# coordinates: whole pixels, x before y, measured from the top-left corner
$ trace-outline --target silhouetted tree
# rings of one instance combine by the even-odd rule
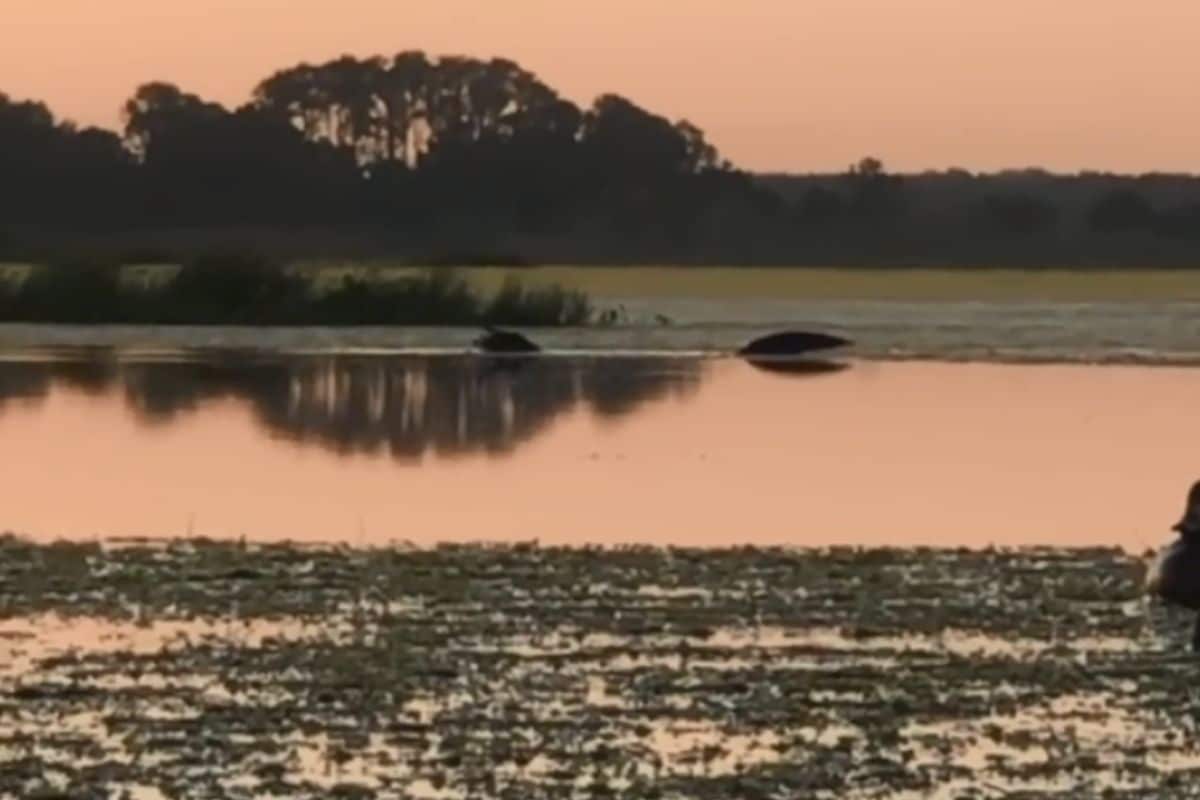
[[[824,223],[840,217],[845,211],[845,201],[840,193],[822,186],[813,186],[806,190],[797,204],[797,215],[803,223]]]
[[[306,141],[301,132],[278,116],[250,106],[231,112],[216,103],[208,103],[169,84],[155,83],[142,86],[124,108],[126,145],[139,159],[146,191],[144,213],[160,219],[190,222],[233,221],[303,221],[317,217],[336,216],[336,208],[359,177],[351,153]],[[321,214],[310,213],[315,205]]]
[[[606,169],[615,168],[622,174],[634,173],[648,176],[656,173],[681,174],[698,172],[703,168],[697,145],[683,132],[664,118],[648,112],[624,98],[616,95],[604,95],[597,100],[584,119],[583,142],[591,158]],[[716,157],[707,154],[702,157],[707,161]]]
[[[1056,226],[1058,221],[1058,211],[1045,201],[1025,193],[1012,194],[991,194],[985,197],[977,212],[980,226],[989,233],[1012,236],[1026,236],[1048,232]]]
[[[0,98],[0,247],[19,258],[42,247],[55,259],[65,242],[88,248],[101,234],[143,251],[164,249],[139,237],[188,242],[166,257],[185,256],[234,230],[280,234],[275,241],[291,242],[299,232],[328,231],[334,245],[437,261],[462,253],[481,260],[717,261],[791,263],[876,263],[1013,259],[1082,263],[1127,259],[1139,243],[1097,238],[1115,231],[1138,231],[1159,241],[1145,251],[1160,261],[1195,265],[1200,234],[1200,181],[1188,176],[1054,175],[1034,168],[980,176],[960,169],[903,176],[888,173],[880,159],[865,158],[841,174],[798,176],[748,175],[724,160],[699,127],[686,120],[673,121],[616,94],[604,94],[582,109],[511,59],[429,55],[410,49],[388,56],[345,56],[277,71],[258,84],[248,105],[230,109],[164,82],[145,83],[124,106],[122,135],[61,122],[41,103]]]
[[[1090,228],[1098,232],[1107,233],[1147,229],[1153,225],[1155,220],[1155,211],[1151,204],[1136,190],[1122,188],[1112,190],[1106,193],[1089,209],[1087,219]]]
[[[858,218],[875,222],[896,216],[903,211],[903,179],[899,176],[887,174],[882,162],[872,157],[868,157],[851,166],[846,176],[846,181],[850,190],[849,210]]]
[[[1154,230],[1164,236],[1177,239],[1192,240],[1200,240],[1200,202],[1191,202],[1175,206],[1156,216],[1154,224]]]
[[[59,123],[44,104],[26,101],[14,101],[0,92],[0,173],[3,189],[0,193],[0,219],[6,223],[23,222],[51,222],[72,227],[110,221],[122,208],[132,164],[117,138],[110,133],[91,128],[80,131],[68,123]]]

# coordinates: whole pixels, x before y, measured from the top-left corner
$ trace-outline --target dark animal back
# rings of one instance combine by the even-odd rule
[[[539,351],[540,347],[519,333],[490,329],[485,335],[475,340],[475,345],[485,351],[495,353],[531,353]]]
[[[738,352],[743,355],[771,356],[796,355],[841,347],[851,344],[850,340],[834,335],[817,332],[795,331],[788,331],[761,337],[750,342]]]

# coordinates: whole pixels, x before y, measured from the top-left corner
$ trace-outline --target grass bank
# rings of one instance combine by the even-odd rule
[[[490,297],[515,280],[528,291],[570,287],[597,302],[637,297],[647,299],[751,300],[755,299],[938,302],[1010,302],[1033,301],[1060,302],[1149,302],[1200,301],[1200,270],[1131,267],[1090,269],[1054,267],[1023,269],[966,266],[893,268],[702,266],[541,266],[438,264],[415,266],[387,260],[303,260],[292,263],[288,270],[303,276],[315,292],[334,291],[350,278],[370,284],[418,279],[447,269],[481,297]],[[120,281],[130,286],[158,286],[174,278],[180,265],[139,260],[123,264]],[[34,270],[29,264],[0,264],[0,284],[20,282]]]
[[[567,285],[582,291],[597,300],[634,297],[657,298],[905,301],[1040,301],[1083,302],[1200,300],[1200,271],[1144,268],[1096,269],[1047,268],[1043,269],[975,268],[878,268],[796,267],[540,266],[519,269],[522,284],[532,287]],[[373,276],[376,280],[390,275],[413,274],[414,268],[386,262],[308,262],[298,267],[320,281],[338,280],[343,275]],[[490,292],[515,273],[512,268],[464,267],[457,272],[474,287]]]

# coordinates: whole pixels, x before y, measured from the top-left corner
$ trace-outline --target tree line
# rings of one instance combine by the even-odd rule
[[[723,161],[698,128],[686,121],[673,122],[614,94],[603,95],[583,110],[512,61],[450,57],[433,59],[417,51],[388,58],[342,58],[317,66],[301,64],[263,79],[247,104],[232,110],[164,82],[145,83],[123,106],[121,133],[59,122],[44,104],[0,97],[0,165],[7,187],[0,200],[0,218],[10,227],[45,225],[87,230],[243,225],[349,225],[393,231],[397,236],[438,234],[449,240],[484,242],[509,232],[555,237],[597,232],[674,241],[686,239],[703,213],[717,205],[750,205],[771,194]]]
[[[247,103],[231,109],[161,81],[141,85],[122,108],[122,131],[82,128],[58,119],[44,103],[0,97],[0,257],[30,257],[62,243],[157,248],[211,243],[240,230],[257,246],[282,242],[310,255],[390,254],[428,261],[523,260],[869,264],[948,261],[1089,263],[1137,257],[1153,262],[1195,264],[1200,250],[1200,180],[1186,176],[1057,176],[1035,170],[986,176],[960,171],[897,176],[871,157],[833,175],[750,175],[722,158],[700,129],[686,120],[672,121],[616,94],[605,94],[583,109],[512,60],[431,56],[413,50],[390,57],[345,58],[284,69],[260,81]]]
[[[1183,174],[1120,175],[1096,172],[1061,175],[1034,168],[978,175],[959,168],[900,176],[887,174],[879,160],[865,159],[843,175],[760,175],[756,179],[778,193],[802,235],[807,256],[820,261],[821,254],[846,263],[928,263],[1036,266],[1200,266],[1200,177]]]

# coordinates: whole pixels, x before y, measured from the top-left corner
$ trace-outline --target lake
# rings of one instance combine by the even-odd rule
[[[180,348],[144,332],[94,329],[111,346],[45,346],[45,338],[80,334],[53,327],[37,348],[8,347],[0,358],[0,433],[5,469],[0,547],[0,796],[92,796],[97,789],[141,800],[181,796],[428,798],[584,796],[938,798],[973,795],[1188,797],[1200,747],[1193,732],[1195,658],[1186,652],[1194,614],[1154,603],[1144,594],[1145,550],[1163,543],[1198,467],[1189,433],[1200,396],[1196,369],[1171,365],[873,360],[758,365],[686,347],[687,331],[658,351],[558,352],[520,360],[466,355],[440,340],[440,352],[400,352],[362,332],[285,351],[273,346],[296,334],[252,331],[209,330],[213,347]],[[552,545],[699,545],[700,549],[556,547]],[[354,334],[371,353],[345,351]]]
[[[10,349],[0,362],[0,439],[7,464],[1,528],[43,541],[59,538],[199,536],[365,544],[489,541],[555,544],[755,545],[1118,546],[1136,553],[1163,543],[1200,468],[1189,434],[1200,399],[1198,372],[1173,366],[963,363],[851,360],[797,373],[768,370],[736,359],[683,354],[550,355],[519,361],[464,355],[283,355],[243,350],[152,352],[106,348]]]

